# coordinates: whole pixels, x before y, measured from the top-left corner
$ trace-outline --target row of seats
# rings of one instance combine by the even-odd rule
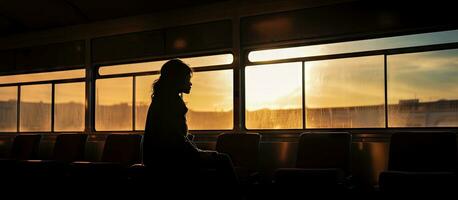
[[[37,134],[30,134],[26,135],[18,135],[14,138],[10,155],[0,160],[0,172],[3,176],[15,181],[22,181],[39,180],[52,178],[61,181],[69,178],[76,182],[95,182],[99,181],[108,182],[125,180],[131,177],[129,171],[138,172],[137,168],[144,168],[141,164],[141,147],[142,135],[138,134],[112,134],[107,136],[100,161],[98,162],[89,162],[83,161],[88,135],[84,134],[61,134],[57,136],[52,155],[50,160],[37,160],[38,151],[42,135]],[[243,134],[243,138],[238,136],[242,134],[222,134],[218,138],[216,147],[218,151],[230,154],[236,170],[240,177],[249,177],[254,177],[256,173],[258,151],[260,138],[260,134]],[[233,144],[237,144],[239,148],[234,148]]]
[[[391,135],[390,142],[388,164],[388,168],[379,175],[379,190],[384,194],[395,194],[400,192],[417,194],[422,193],[445,192],[452,193],[458,189],[458,182],[457,175],[458,169],[457,138],[455,133],[449,132],[398,132]],[[326,190],[339,191],[348,191],[354,188],[351,178],[350,166],[351,146],[351,135],[347,133],[308,133],[300,135],[298,153],[295,168],[278,169],[275,174],[274,183],[282,185],[294,186],[301,185],[301,190],[316,191]]]
[[[116,162],[126,164],[140,163],[140,152],[142,136],[138,134],[112,134],[107,136],[102,156],[101,162]],[[84,158],[84,154],[88,135],[84,134],[61,134],[57,136],[52,155],[51,156],[51,160],[62,162],[82,161]],[[14,138],[10,154],[2,160],[16,160],[21,161],[36,160],[38,156],[38,151],[42,135],[38,134],[27,134],[23,135],[18,135]]]
[[[62,134],[57,136],[53,152],[50,160],[37,160],[38,150],[42,136],[37,134],[30,134],[28,135],[19,135],[14,138],[10,155],[6,158],[0,159],[0,172],[4,183],[10,183],[13,185],[43,186],[47,183],[57,184],[56,183],[66,184],[71,183],[77,184],[82,183],[91,183],[96,184],[95,181],[102,180],[107,183],[114,179],[121,181],[127,177],[126,171],[127,167],[135,163],[141,162],[140,157],[141,135],[109,135],[106,140],[101,160],[100,162],[87,162],[83,161],[88,134]]]
[[[130,177],[141,177],[143,173],[138,173],[141,161],[141,144],[142,136],[137,134],[112,134],[107,137],[102,156],[101,162],[82,162],[87,138],[86,134],[62,134],[57,137],[51,161],[35,160],[40,140],[41,135],[18,135],[14,140],[10,156],[2,160],[0,166],[3,172],[19,170],[18,174],[27,178],[38,175],[52,175],[62,178],[63,171],[70,172],[71,176],[86,181],[98,176],[97,180],[110,180],[114,178],[126,180]],[[400,190],[404,191],[420,189],[424,190],[441,189],[452,189],[456,188],[457,153],[456,134],[446,132],[416,133],[394,133],[391,138],[388,171],[380,173],[380,189],[387,192]],[[351,180],[351,134],[343,132],[336,133],[304,133],[300,135],[295,168],[281,168],[275,172],[273,182],[277,185],[302,185],[311,190],[323,189],[330,190],[347,190],[352,187]],[[241,183],[255,183],[259,181],[258,165],[259,147],[261,135],[254,134],[221,134],[217,140],[216,150],[228,154],[232,160]],[[131,169],[135,169],[136,176],[129,176],[126,169],[133,164],[138,164]]]
[[[458,165],[457,152],[457,145],[456,134],[449,132],[408,132],[404,133],[399,133],[392,135],[391,139],[389,156],[388,169],[380,174],[379,179],[379,185],[381,190],[390,193],[407,192],[411,193],[428,192],[453,192],[458,189],[457,180]]]

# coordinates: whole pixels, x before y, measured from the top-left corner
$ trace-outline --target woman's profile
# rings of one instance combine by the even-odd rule
[[[190,67],[178,59],[172,59],[164,64],[161,69],[159,78],[153,84],[152,88],[153,90],[151,103],[148,112],[146,122],[143,146],[143,161],[145,166],[150,167],[150,166],[159,167],[178,173],[193,173],[193,170],[198,171],[200,169],[210,167],[222,172],[229,177],[235,177],[230,159],[227,155],[218,153],[215,151],[208,151],[200,150],[188,137],[188,130],[186,120],[186,114],[188,110],[180,94],[184,93],[189,94],[192,86],[191,79],[193,73]]]

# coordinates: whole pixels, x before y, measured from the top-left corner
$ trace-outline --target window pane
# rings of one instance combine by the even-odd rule
[[[446,31],[430,33],[418,34],[383,38],[363,40],[328,44],[295,47],[276,49],[262,50],[250,52],[248,56],[250,61],[253,62],[275,60],[306,57],[325,55],[346,53],[368,51],[377,50],[398,48],[439,44],[458,42],[458,30],[454,30],[450,31]]]
[[[383,56],[371,56],[369,57],[360,57],[306,62],[304,75],[305,79],[306,109],[306,128],[354,128],[377,127],[385,127],[384,118],[384,60]]]
[[[108,66],[103,66],[99,68],[99,74],[103,76],[104,75],[122,74],[129,73],[149,72],[154,71],[158,71],[161,69],[162,65],[166,63],[166,59],[161,61],[156,61],[148,62],[136,63],[124,64]]]
[[[388,85],[389,127],[458,127],[458,49],[453,50],[446,50],[429,52],[393,55],[388,56]]]
[[[21,91],[20,114],[20,132],[43,131],[51,131],[51,91],[52,89],[51,84],[42,84],[38,85],[33,85],[21,86]]]
[[[39,81],[60,80],[71,79],[80,78],[84,78],[85,76],[85,69],[79,69],[75,70],[69,70],[65,71],[49,72],[40,73],[24,74],[16,75],[0,76],[0,84],[16,83],[35,82]]]
[[[11,87],[0,87],[0,132],[16,132],[17,130],[17,88],[18,87],[15,86]]]
[[[96,80],[96,117],[95,115],[96,122],[95,126],[97,131],[117,131],[132,130],[132,87],[133,89],[132,81],[132,77],[124,77],[122,78],[118,78],[100,79]]]
[[[299,129],[303,128],[302,123],[302,78],[301,74],[302,62],[296,62],[294,63],[287,63],[268,65],[249,66],[245,68],[246,102],[246,127],[249,129]]]
[[[232,64],[233,60],[233,55],[231,54],[222,54],[220,55],[202,56],[198,57],[182,58],[180,58],[183,62],[187,64],[193,68],[200,67],[210,66],[225,65]]]
[[[54,121],[54,131],[84,131],[85,111],[85,82],[79,82],[75,83],[56,84],[55,87]]]
[[[169,60],[160,60],[162,61],[157,61],[138,63],[124,64],[109,66],[103,66],[99,68],[99,74],[102,75],[123,74],[128,73],[133,73],[146,72],[159,71],[164,63],[165,63]],[[192,68],[208,66],[225,65],[231,64],[233,61],[233,54],[221,54],[219,55],[204,56],[185,58],[180,58],[183,62],[188,64]]]
[[[151,102],[152,89],[152,85],[154,81],[158,78],[159,78],[159,75],[150,75],[146,76],[137,76],[136,79],[136,98],[135,125],[135,129],[138,130],[144,130],[145,126],[146,118],[149,106]]]
[[[192,89],[190,95],[184,95],[184,101],[186,102],[188,109],[187,117],[188,129],[193,130],[212,130],[233,129],[233,70],[219,70],[217,71],[197,72],[193,74],[192,80]]]

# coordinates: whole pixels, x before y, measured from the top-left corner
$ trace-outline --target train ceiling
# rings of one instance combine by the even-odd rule
[[[179,8],[189,7],[218,2],[226,0],[164,0],[160,1],[150,0],[9,0],[0,0],[0,37],[15,34],[60,27],[87,23],[118,18],[145,14]]]

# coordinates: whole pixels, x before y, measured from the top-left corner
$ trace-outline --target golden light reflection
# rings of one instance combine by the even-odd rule
[[[136,108],[135,112],[135,129],[138,130],[144,130],[146,118],[149,106],[151,102],[152,89],[152,85],[155,80],[159,78],[159,75],[148,75],[146,76],[136,76],[136,86],[135,90],[136,100],[135,104]]]
[[[133,97],[132,99],[133,91],[133,77],[124,77],[122,78],[116,78],[100,79],[96,80],[96,97],[95,120],[95,129],[98,131],[111,131],[115,130],[120,131],[127,131],[133,129],[132,124],[132,109]]]
[[[245,82],[246,90],[246,107],[247,111],[259,110],[264,108],[273,109],[279,109],[302,108],[302,94],[301,90],[302,86],[302,78],[301,74],[302,62],[295,62],[293,63],[287,63],[267,65],[247,66],[245,70],[246,74]]]
[[[41,81],[58,80],[73,79],[80,78],[84,78],[85,76],[85,69],[79,69],[75,70],[68,70],[64,71],[48,72],[40,73],[24,74],[16,75],[0,76],[0,84],[20,83],[35,82]]]
[[[181,38],[177,38],[173,43],[173,47],[176,49],[183,49],[187,47],[187,41],[185,39]]]
[[[267,61],[280,60],[284,59],[299,58],[314,55],[318,55],[322,54],[321,51],[320,47],[312,46],[305,46],[301,47],[296,47],[277,49],[261,50],[257,51],[253,51],[248,54],[248,58],[250,62],[256,62]]]
[[[279,161],[283,162],[281,163],[285,163],[289,160],[288,159],[290,156],[291,151],[290,150],[290,144],[292,143],[284,142],[280,142],[279,145],[279,158],[278,156]]]
[[[164,63],[165,64],[168,60],[160,60],[162,61],[157,61],[137,63],[116,65],[108,66],[103,66],[99,68],[99,75],[109,75],[131,73],[150,72],[155,71],[159,71]],[[202,56],[198,57],[184,58],[180,58],[184,63],[188,64],[191,68],[210,66],[223,65],[227,65],[233,62],[233,54],[219,54],[221,55]]]
[[[12,86],[8,87],[0,87],[0,101],[4,101],[17,100],[17,86]]]
[[[305,62],[304,75],[305,80],[306,108],[312,108],[346,107],[357,106],[384,105],[384,60],[383,56],[369,56],[367,57],[360,57],[328,60]]]
[[[193,84],[191,92],[189,95],[184,95],[184,100],[189,108],[195,111],[204,111],[208,112],[229,111],[233,109],[233,70],[217,70],[219,71],[199,72],[195,72],[191,80]]]
[[[181,58],[182,61],[187,64],[193,68],[200,67],[210,66],[225,65],[232,64],[233,60],[234,59],[232,54],[222,54],[220,55],[205,56],[197,57],[185,58]]]
[[[85,82],[77,82],[75,83],[64,83],[55,85],[55,93],[54,116],[54,131],[84,131],[85,113]]]
[[[17,95],[18,87],[16,86],[13,86],[9,87],[0,87],[0,132],[16,132],[17,130]]]
[[[233,70],[217,70],[217,71],[195,72],[191,81],[193,83],[190,95],[186,94],[183,96],[189,110],[187,114],[188,126],[189,130],[229,130],[233,128]]]
[[[96,80],[96,105],[110,105],[123,104],[132,105],[132,77],[124,77],[122,78],[116,78],[100,79]]]
[[[39,85],[33,85],[21,86],[21,91],[20,114],[20,131],[50,131],[51,129],[51,84],[41,84]]]
[[[233,92],[232,88],[233,84],[233,75],[232,70],[219,70],[217,71],[195,72],[192,79],[193,86],[189,95],[184,95],[184,100],[189,110],[188,113],[188,128],[191,130],[213,130],[232,129],[233,123],[233,117],[232,113],[233,105]],[[148,108],[151,101],[152,87],[153,82],[160,76],[158,75],[149,75],[145,76],[136,76],[136,113],[135,117],[136,121],[135,128],[137,130],[144,130],[145,122]],[[210,118],[213,120],[204,120]]]
[[[68,83],[56,84],[55,87],[55,102],[56,104],[63,103],[69,103],[73,102],[74,103],[85,104],[85,82],[78,82],[74,83]]]
[[[136,76],[136,105],[149,105],[151,101],[152,89],[152,85],[155,80],[159,78],[159,75],[149,75],[145,76]]]
[[[458,30],[453,30],[451,31],[446,31],[430,33],[419,34],[400,36],[372,39],[353,41],[328,44],[314,45],[295,47],[274,49],[253,51],[249,53],[248,58],[250,62],[257,62],[278,60],[296,58],[316,56],[347,53],[378,50],[427,45],[457,42],[458,40]]]
[[[256,32],[258,35],[262,35],[266,37],[270,36],[274,36],[280,32],[291,32],[293,29],[293,22],[292,24],[291,18],[285,17],[279,17],[271,19],[270,19],[258,22],[252,27],[252,31]]]
[[[388,124],[389,127],[456,127],[458,123],[457,98],[458,100],[458,49],[447,50],[393,55],[389,55],[387,58],[388,67],[387,71],[388,75]]]
[[[372,174],[371,180],[373,181],[372,184],[377,184],[378,182],[379,175],[382,171],[386,171],[388,167],[388,166],[389,144],[384,143],[380,143],[370,142],[372,143],[367,143],[368,147],[368,150],[372,159],[370,164],[371,164],[373,170],[371,176]]]
[[[99,74],[102,75],[112,75],[117,74],[134,73],[145,72],[158,71],[161,69],[162,65],[166,63],[168,61],[165,60],[161,61],[146,62],[140,63],[124,64],[109,66],[103,66],[99,68]]]
[[[286,63],[269,65],[253,66],[247,66],[245,69],[246,74],[245,78],[246,94],[246,127],[249,129],[298,129],[303,127],[302,122],[302,76],[301,74],[302,62],[296,62],[294,63]]]
[[[32,102],[51,103],[51,84],[41,84],[37,85],[28,85],[22,86],[20,87],[21,91],[21,103],[26,102]]]
[[[387,75],[388,81],[388,104],[397,104],[400,100],[411,99],[418,99],[422,102],[429,102],[444,99],[452,100],[454,99],[458,99],[458,49],[453,49],[451,50],[434,51],[430,52],[414,53],[394,55],[390,55],[387,57],[388,69]]]

